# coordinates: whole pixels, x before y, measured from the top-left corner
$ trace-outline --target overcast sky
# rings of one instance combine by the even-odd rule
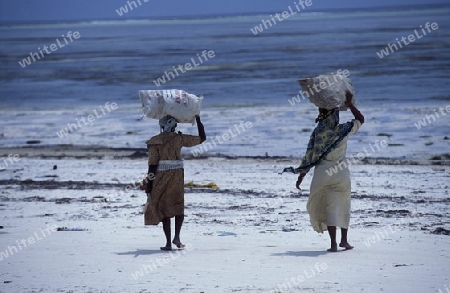
[[[220,15],[274,12],[281,12],[300,0],[140,0],[141,6],[137,0],[0,0],[0,22],[20,22],[66,20],[89,20],[162,17]],[[331,9],[342,9],[399,6],[404,6],[440,4],[450,5],[450,0],[430,0],[425,2],[421,0],[341,0],[311,0],[313,4],[307,10],[312,11],[317,11]],[[138,7],[121,16],[117,14],[116,9],[126,5],[128,1],[135,1]]]

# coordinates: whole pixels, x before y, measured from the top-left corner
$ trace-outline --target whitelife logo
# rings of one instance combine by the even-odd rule
[[[396,39],[399,47],[398,48],[396,44],[390,44],[390,42],[386,48],[377,52],[378,57],[381,59],[390,55],[390,53],[393,53],[401,48],[403,48],[402,43],[406,46],[415,41],[422,38],[427,35],[427,33],[425,29],[427,29],[428,33],[431,33],[430,27],[432,30],[436,30],[439,28],[438,23],[434,22],[430,24],[430,22],[427,22],[424,29],[421,24],[420,28],[423,34],[424,35],[419,35],[421,34],[417,30],[414,30],[414,34],[410,34],[407,39],[404,35],[401,39],[401,42],[397,37]],[[388,52],[390,48],[391,52]]]
[[[106,102],[104,106],[107,110],[105,113],[105,109],[101,106],[99,106],[101,113],[99,114],[96,109],[92,112],[94,113],[86,117],[82,116],[79,121],[77,117],[76,119],[77,123],[67,123],[67,126],[56,133],[60,139],[61,139],[67,136],[68,134],[78,130],[82,128],[84,126],[80,123],[83,122],[85,127],[87,125],[90,123],[93,123],[95,120],[104,116],[112,111],[116,110],[118,107],[117,103],[113,102],[114,103]]]
[[[197,58],[199,62],[198,64],[195,59],[191,58],[192,63],[190,62],[189,62],[184,65],[178,65],[178,67],[173,66],[173,71],[165,71],[163,75],[155,80],[153,80],[154,84],[158,87],[170,81],[176,77],[177,77],[181,74],[177,71],[179,70],[181,73],[185,73],[188,71],[193,69],[194,68],[199,66],[210,59],[213,59],[215,56],[215,52],[212,50],[206,51],[208,50],[204,50],[201,55],[197,54]]]
[[[39,46],[38,49],[39,53],[35,53],[31,52],[29,54],[30,56],[23,60],[18,62],[21,67],[24,68],[27,66],[31,65],[32,62],[35,62],[46,56],[43,51],[48,55],[49,55],[53,52],[57,51],[59,49],[64,47],[69,44],[68,40],[65,38],[69,38],[71,44],[74,40],[80,39],[79,38],[81,37],[80,33],[76,30],[73,34],[72,31],[68,31],[66,36],[62,35],[63,39],[63,43],[62,44],[59,38],[56,39],[56,44],[54,43],[49,46],[44,46],[42,50]]]
[[[322,81],[318,84],[314,84],[312,89],[308,84],[309,93],[308,91],[302,91],[302,89],[299,90],[299,94],[288,100],[288,101],[292,107],[293,106],[298,103],[299,103],[303,100],[321,92],[321,91],[343,79],[342,76],[346,77],[350,76],[350,72],[347,70],[343,70],[339,69],[336,74],[332,72],[333,77],[331,81],[327,76],[327,82]],[[339,78],[340,80],[337,79]]]
[[[116,13],[120,16],[122,16],[130,11],[134,10],[143,5],[142,2],[146,3],[150,1],[151,0],[137,0],[135,1],[127,1],[127,5],[125,5],[116,10]],[[136,4],[138,3],[139,3],[139,6]],[[127,9],[129,8],[130,10]],[[136,2],[137,1],[137,3]]]
[[[11,166],[17,162],[20,161],[20,155],[18,154],[9,154],[7,158],[5,155],[5,159],[4,157],[3,161],[4,167],[0,162],[0,170],[4,170]]]
[[[16,245],[11,245],[13,246],[8,245],[6,249],[4,251],[0,251],[0,261],[1,261],[8,258],[17,253],[23,249],[28,247],[34,244],[38,241],[45,239],[46,237],[51,235],[51,233],[57,231],[57,225],[53,225],[48,227],[44,229],[40,229],[40,235],[39,234],[38,232],[34,232],[33,236],[30,236],[30,237],[26,239],[16,240]],[[40,237],[41,234],[42,237]]]
[[[233,128],[230,128],[224,133],[220,136],[215,136],[212,141],[212,144],[208,142],[204,142],[199,146],[192,150],[191,149],[191,154],[195,157],[196,157],[212,149],[218,145],[222,144],[229,140],[230,140],[240,134],[253,127],[253,125],[251,122],[247,122],[241,121],[239,125],[235,124],[234,125],[235,132],[234,133]]]
[[[427,114],[424,118],[420,120],[416,123],[414,123],[417,129],[421,129],[421,128],[426,126],[436,121],[440,118],[447,115],[448,114],[450,114],[450,105],[447,105],[445,108],[441,107],[440,106],[439,110],[442,116],[440,116],[438,111],[436,110],[438,109],[434,109],[434,114],[429,115]]]
[[[363,152],[359,152],[356,156],[357,157],[352,156],[339,162],[339,163],[332,167],[326,170],[327,175],[329,176],[333,176],[334,174],[338,174],[339,170],[342,171],[348,168],[354,164],[362,160],[378,151],[382,151],[380,150],[388,146],[388,142],[385,140],[376,140],[374,144],[373,146],[371,142],[370,145],[369,144],[371,151],[370,153],[365,146],[363,149],[365,153],[365,155]]]
[[[291,6],[287,6],[289,11],[284,11],[280,14],[281,13],[276,13],[275,16],[270,15],[270,19],[268,20],[264,20],[266,19],[261,20],[261,24],[250,29],[253,34],[255,36],[273,26],[277,24],[277,20],[280,22],[289,18],[289,17],[301,12],[303,8],[303,10],[312,5],[312,0],[308,0],[304,1],[303,0],[299,0],[298,3],[294,2],[295,8],[296,6],[297,11],[294,11]]]

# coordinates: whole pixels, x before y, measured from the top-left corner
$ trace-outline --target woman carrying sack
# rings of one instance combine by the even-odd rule
[[[297,168],[290,167],[283,170],[283,172],[291,172],[299,175],[296,186],[299,190],[304,177],[311,168],[315,167],[310,189],[310,193],[307,205],[307,209],[310,217],[310,221],[313,228],[316,232],[321,233],[328,230],[331,242],[331,246],[328,252],[338,252],[338,247],[336,237],[336,227],[341,227],[341,240],[339,246],[347,250],[355,248],[348,243],[347,234],[349,226],[350,216],[350,203],[351,185],[348,167],[342,168],[341,163],[345,161],[348,137],[358,131],[360,127],[364,122],[364,117],[360,112],[352,103],[353,95],[347,91],[345,105],[349,107],[355,118],[350,122],[339,124],[339,110],[336,108],[331,110],[319,108],[319,115],[316,120],[318,124],[311,135],[305,156],[303,157],[301,165]],[[330,172],[330,170],[337,170],[337,172]]]
[[[166,116],[158,121],[162,132],[146,142],[148,151],[148,178],[154,179],[147,182],[146,187],[146,192],[149,199],[144,211],[145,221],[145,225],[158,225],[159,221],[163,223],[163,229],[166,239],[166,245],[160,248],[163,250],[168,251],[172,250],[172,242],[179,248],[183,248],[180,238],[180,233],[184,218],[184,175],[183,162],[181,159],[181,151],[182,147],[192,147],[200,144],[206,140],[206,136],[204,128],[199,116],[195,116],[198,129],[199,136],[187,135],[175,131],[177,124],[177,120],[171,116]],[[171,218],[175,216],[175,234],[173,240],[171,238]]]

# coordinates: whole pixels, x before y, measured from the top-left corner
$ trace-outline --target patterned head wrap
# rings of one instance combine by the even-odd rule
[[[176,127],[177,127],[177,120],[173,117],[169,115],[167,115],[159,120],[159,125],[161,129],[161,132],[174,132]]]
[[[315,121],[317,123],[322,121],[327,118],[334,113],[337,109],[330,109],[330,110],[322,108],[319,108],[319,114]]]
[[[323,109],[316,120],[318,124],[312,133],[308,144],[306,153],[303,158],[301,164],[298,168],[289,167],[284,169],[282,173],[287,172],[291,172],[295,174],[306,173],[317,164],[329,153],[336,148],[339,143],[348,135],[353,127],[353,122],[348,122],[343,124],[339,124],[339,110],[327,110]]]

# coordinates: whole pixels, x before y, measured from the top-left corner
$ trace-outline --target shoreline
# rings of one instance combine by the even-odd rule
[[[116,148],[101,146],[92,146],[65,144],[59,145],[35,146],[5,147],[0,147],[0,160],[6,159],[10,154],[17,155],[22,158],[59,159],[71,158],[80,159],[115,159],[119,160],[126,159],[143,159],[147,158],[147,150],[143,148],[122,147]],[[446,166],[450,165],[450,153],[442,153],[444,154],[431,155],[427,158],[421,159],[415,159],[392,157],[367,157],[357,162],[355,165],[441,165]],[[218,158],[216,159],[239,160],[260,160],[282,162],[296,162],[301,160],[301,157],[287,156],[270,156],[266,154],[265,156],[229,155],[221,153],[211,153],[195,156],[190,153],[186,152],[182,154],[183,160],[204,160]]]

